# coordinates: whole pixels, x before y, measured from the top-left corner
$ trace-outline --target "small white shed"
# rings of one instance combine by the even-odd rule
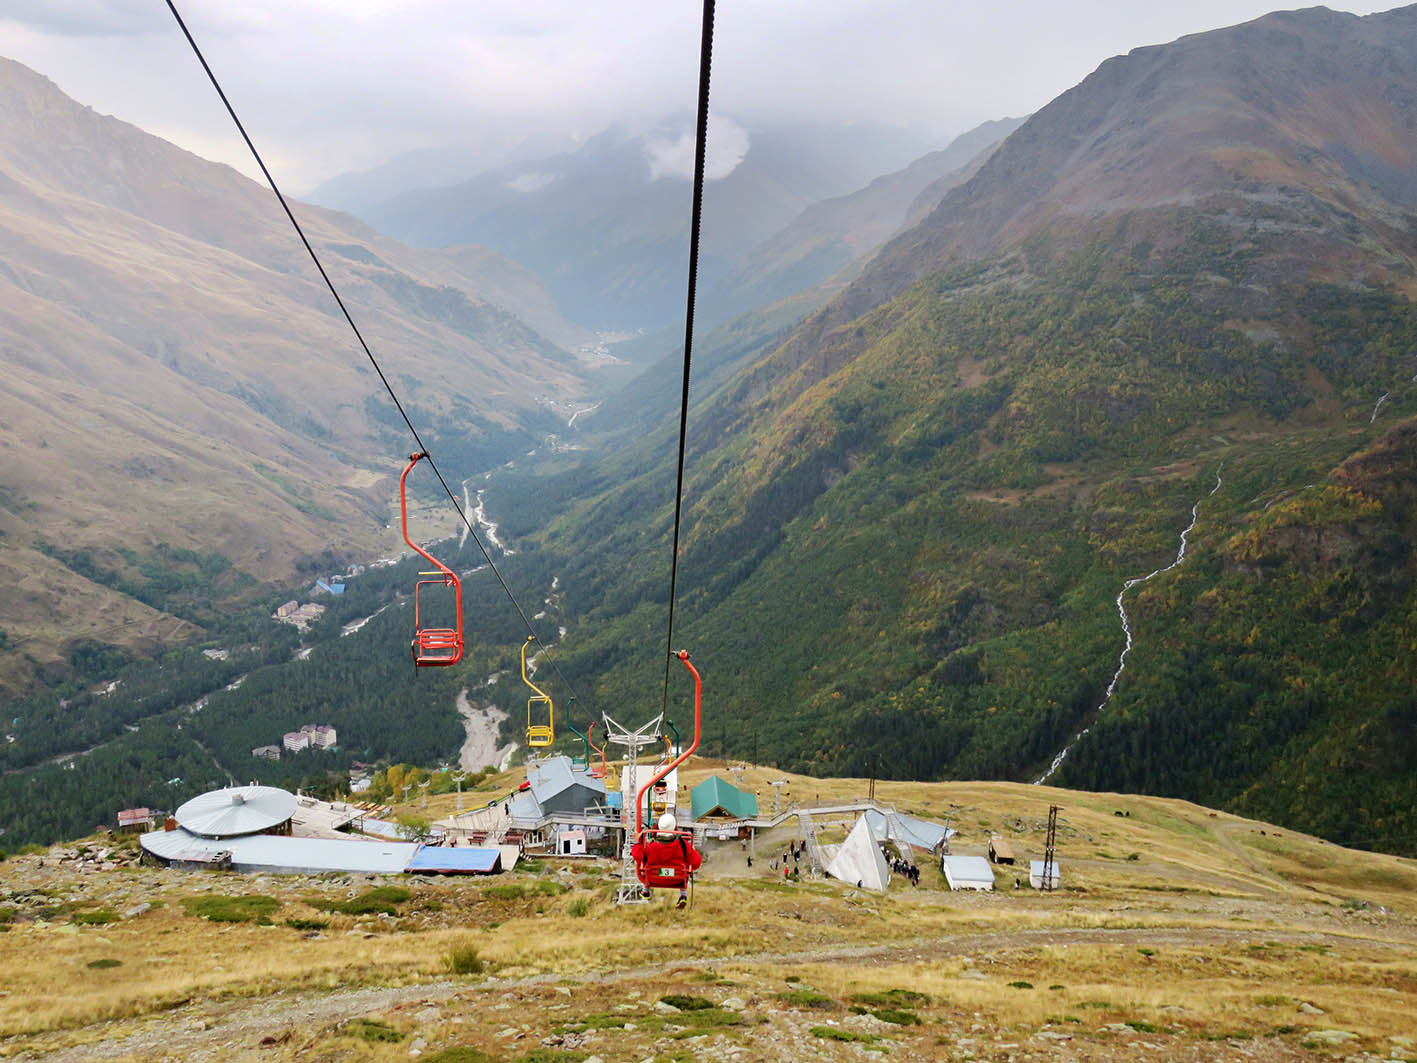
[[[557,856],[576,855],[587,855],[587,843],[586,832],[582,829],[562,828],[555,833],[554,840],[554,849]]]
[[[944,855],[941,859],[942,870],[952,891],[967,890],[992,891],[994,887],[994,872],[988,860],[982,856]]]
[[[1049,869],[1051,882],[1045,886],[1045,860],[1031,860],[1030,865],[1030,885],[1035,889],[1058,889],[1060,884],[1060,866],[1055,860]]]

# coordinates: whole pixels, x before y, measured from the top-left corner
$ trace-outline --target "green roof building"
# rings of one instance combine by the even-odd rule
[[[739,789],[727,781],[717,776],[712,776],[691,790],[691,807],[693,819],[697,821],[707,818],[743,819],[754,818],[758,816],[758,803],[755,795]]]

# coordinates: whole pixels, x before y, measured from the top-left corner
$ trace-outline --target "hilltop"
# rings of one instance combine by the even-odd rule
[[[98,1056],[406,1059],[414,1050],[433,1060],[652,1059],[856,1059],[864,1047],[901,1059],[1136,1059],[1185,1059],[1414,1058],[1410,1019],[1417,1007],[1417,863],[1342,849],[1309,836],[1178,801],[989,783],[877,783],[877,800],[958,826],[955,852],[979,852],[994,831],[1033,851],[1050,802],[1063,806],[1058,846],[1065,887],[1053,896],[1013,890],[1005,868],[996,894],[946,894],[936,865],[927,865],[919,890],[898,883],[882,897],[829,881],[782,885],[761,859],[749,873],[737,841],[712,849],[690,910],[612,907],[613,879],[604,864],[552,859],[494,879],[353,880],[347,876],[253,878],[138,868],[101,873],[66,870],[55,853],[6,860],[0,943],[0,1050],[13,1057],[63,1060]],[[788,778],[792,799],[862,797],[866,780]],[[488,780],[482,792],[503,793],[521,777],[513,773]],[[699,761],[683,780],[690,785],[721,765]],[[750,787],[784,775],[750,767]]]

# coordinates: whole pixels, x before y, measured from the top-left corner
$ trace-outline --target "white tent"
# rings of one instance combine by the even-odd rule
[[[1060,884],[1060,868],[1056,860],[1052,862],[1051,867],[1045,868],[1045,860],[1030,860],[1030,885],[1035,889],[1042,889],[1046,888],[1057,889]],[[1052,881],[1045,888],[1045,869],[1048,873],[1046,877]]]
[[[986,858],[978,856],[952,855],[944,855],[941,860],[942,870],[952,891],[967,890],[993,890],[995,882],[993,869]]]
[[[868,822],[864,815],[859,818],[844,842],[826,863],[825,869],[828,874],[848,884],[878,891],[886,891],[890,877],[889,869],[879,847],[872,837]]]

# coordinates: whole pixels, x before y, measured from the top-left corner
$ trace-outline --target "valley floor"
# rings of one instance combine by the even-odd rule
[[[920,889],[901,884],[882,897],[828,882],[780,883],[764,862],[789,836],[763,838],[751,872],[737,842],[713,850],[689,911],[676,913],[665,900],[628,910],[612,906],[613,878],[606,862],[545,861],[494,879],[367,880],[361,877],[240,877],[136,867],[85,871],[79,861],[25,855],[1,863],[0,1056],[22,1059],[345,1060],[544,1061],[997,1060],[1417,1060],[1417,864],[1349,850],[1179,802],[993,784],[880,784],[887,798],[927,816],[951,808],[962,852],[1001,827],[1027,850],[1038,806],[1064,803],[1063,890],[1050,896],[1013,888],[1005,869],[996,894],[949,894],[935,863],[924,867]],[[263,922],[216,922],[257,912]]]

